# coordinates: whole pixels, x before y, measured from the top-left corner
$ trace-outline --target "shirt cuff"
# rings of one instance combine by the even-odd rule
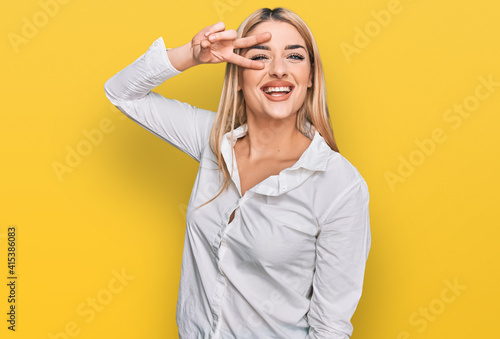
[[[149,56],[149,61],[153,61],[152,68],[156,65],[160,67],[158,70],[160,74],[165,73],[168,75],[166,79],[179,74],[183,72],[178,70],[171,64],[166,51],[167,49],[164,42],[163,38],[159,37],[158,39],[154,41],[145,54]]]

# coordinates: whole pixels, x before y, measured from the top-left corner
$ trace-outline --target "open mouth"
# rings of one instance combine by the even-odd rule
[[[284,87],[264,87],[260,89],[264,92],[264,93],[273,97],[281,97],[285,96],[293,91],[294,87],[292,86],[286,86]]]

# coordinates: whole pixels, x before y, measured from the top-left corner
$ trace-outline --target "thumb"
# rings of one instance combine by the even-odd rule
[[[211,49],[211,43],[207,40],[205,39],[200,42],[200,49],[199,58],[202,62],[206,63],[210,61]]]

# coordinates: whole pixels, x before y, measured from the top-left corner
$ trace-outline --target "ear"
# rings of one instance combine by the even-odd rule
[[[242,73],[242,69],[241,67],[237,67],[238,70],[237,83],[238,81],[237,90],[238,91],[242,90],[241,85]]]
[[[309,88],[312,87],[313,83],[312,84],[313,73],[312,69],[309,76],[309,82],[307,87]]]

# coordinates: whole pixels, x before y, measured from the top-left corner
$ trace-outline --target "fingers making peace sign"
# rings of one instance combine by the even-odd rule
[[[237,38],[237,32],[233,29],[226,31],[224,23],[222,21],[205,28],[195,35],[191,42],[193,57],[198,63],[212,63],[229,62],[246,68],[257,69],[263,69],[265,65],[261,62],[248,59],[234,53],[234,49],[241,48],[245,48],[267,41],[271,40],[271,33],[267,32],[242,38]]]

